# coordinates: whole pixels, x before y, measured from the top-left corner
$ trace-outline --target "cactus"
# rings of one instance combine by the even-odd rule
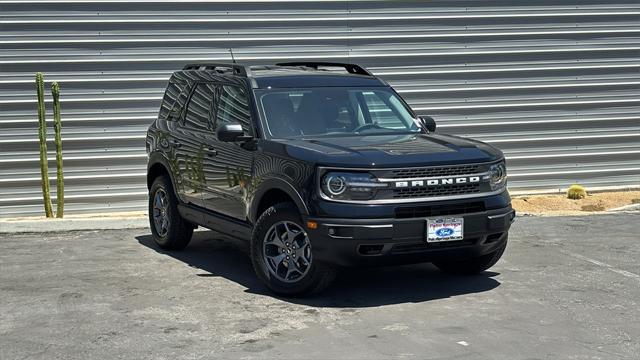
[[[580,186],[581,185],[573,184],[575,185],[571,185],[567,191],[567,198],[575,200],[581,199],[586,197],[587,193],[584,187]]]
[[[54,123],[55,139],[56,153],[57,175],[56,181],[57,189],[56,196],[57,194],[57,198],[56,205],[57,203],[56,216],[58,218],[63,218],[64,214],[64,186],[63,165],[62,150],[61,127],[61,122],[60,99],[59,101],[60,91],[59,86],[57,82],[52,82],[51,89],[53,100],[53,109]]]
[[[47,128],[45,116],[44,91],[44,81],[42,73],[38,72],[36,75],[36,82],[38,106],[39,133],[40,155],[41,180],[44,204],[46,218],[50,218],[53,217],[50,195],[50,188],[48,174],[47,143]]]

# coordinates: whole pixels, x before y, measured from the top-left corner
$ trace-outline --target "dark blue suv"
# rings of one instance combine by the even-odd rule
[[[505,162],[502,152],[482,142],[436,133],[434,119],[417,116],[406,103],[387,83],[356,64],[300,62],[263,66],[246,66],[235,64],[194,64],[172,74],[157,119],[149,128],[147,137],[150,226],[155,240],[161,248],[176,250],[186,247],[196,226],[203,226],[249,242],[250,254],[257,276],[277,294],[296,295],[316,292],[328,286],[340,267],[432,262],[443,271],[460,274],[472,274],[484,271],[496,263],[506,248],[509,227],[515,217],[507,190]]]

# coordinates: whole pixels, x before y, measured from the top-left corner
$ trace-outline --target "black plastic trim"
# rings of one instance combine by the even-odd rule
[[[178,210],[181,216],[186,220],[193,223],[210,229],[239,239],[247,241],[250,239],[252,231],[251,226],[247,223],[233,218],[191,205],[179,204],[178,206]]]

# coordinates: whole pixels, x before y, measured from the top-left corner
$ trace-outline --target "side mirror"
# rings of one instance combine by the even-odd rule
[[[216,136],[220,141],[227,142],[233,142],[241,140],[246,140],[246,137],[244,136],[244,132],[240,124],[226,124],[219,126],[216,130]]]
[[[424,129],[431,133],[436,131],[436,124],[435,120],[431,117],[427,116],[421,116],[419,118],[423,128]]]

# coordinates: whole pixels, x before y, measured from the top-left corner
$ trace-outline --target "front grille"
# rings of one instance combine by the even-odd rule
[[[479,172],[480,165],[460,165],[462,166],[440,167],[410,168],[404,169],[397,169],[390,171],[390,176],[395,179],[408,178],[438,177],[442,177],[458,175],[462,175],[475,174]]]
[[[432,216],[439,216],[474,213],[485,211],[485,207],[484,202],[470,202],[468,203],[462,203],[426,206],[415,206],[399,207],[395,209],[395,214],[396,218],[422,218]]]
[[[430,197],[449,196],[478,193],[480,192],[480,183],[474,183],[472,184],[465,184],[445,185],[425,187],[393,189],[393,197],[398,199],[407,198]]]

